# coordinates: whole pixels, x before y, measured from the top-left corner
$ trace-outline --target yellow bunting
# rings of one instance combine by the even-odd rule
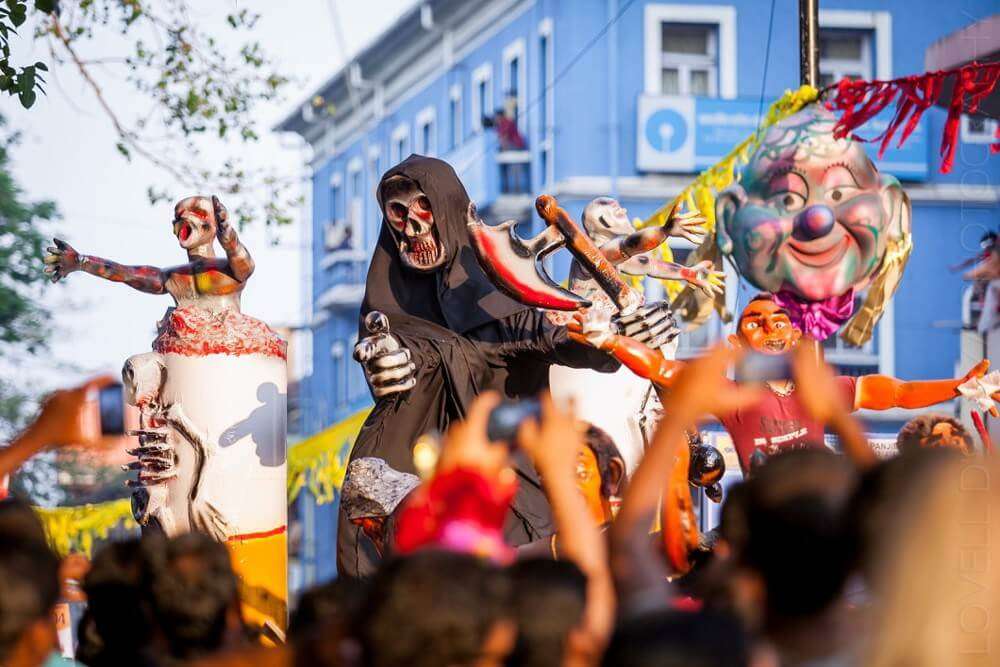
[[[95,540],[107,538],[111,530],[119,526],[134,527],[130,499],[126,498],[107,502],[67,507],[45,508],[35,508],[48,536],[51,545],[60,555],[72,552],[82,552],[89,555]]]

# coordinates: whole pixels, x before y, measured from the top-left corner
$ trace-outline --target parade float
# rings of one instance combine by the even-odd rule
[[[139,428],[132,432],[138,444],[128,452],[136,458],[125,467],[138,473],[128,484],[133,488],[131,508],[134,519],[145,530],[160,530],[171,536],[196,529],[228,545],[240,582],[246,620],[252,625],[268,628],[279,638],[283,637],[287,613],[286,389],[286,343],[264,323],[240,312],[240,296],[255,268],[251,257],[228,222],[226,210],[218,199],[198,196],[184,199],[174,208],[173,231],[189,262],[170,268],[125,265],[80,253],[59,239],[44,260],[53,282],[78,270],[152,294],[169,294],[175,301],[158,324],[151,351],[129,357],[122,372],[126,401],[139,409]],[[224,251],[224,257],[215,256],[216,239]]]

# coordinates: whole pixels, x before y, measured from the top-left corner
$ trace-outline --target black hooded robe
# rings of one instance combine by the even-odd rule
[[[383,219],[379,240],[370,265],[360,317],[359,337],[364,337],[363,321],[366,314],[377,309],[388,317],[391,332],[411,353],[416,369],[416,386],[407,392],[381,397],[364,423],[349,458],[370,456],[382,458],[395,470],[414,473],[411,446],[420,435],[432,430],[444,432],[453,420],[461,419],[476,395],[491,388],[509,399],[534,395],[547,386],[549,364],[614,371],[619,363],[603,352],[570,340],[565,329],[550,324],[542,312],[519,303],[498,292],[481,269],[469,241],[465,218],[470,199],[452,167],[439,159],[413,155],[384,174],[377,193],[384,210],[383,187],[388,178],[400,174],[417,183],[430,200],[439,237],[447,252],[447,263],[434,273],[423,274],[404,267],[389,224]],[[523,453],[515,456],[520,483],[505,526],[505,536],[512,545],[521,545],[553,533],[550,510],[535,471]],[[347,576],[367,576],[373,572],[379,559],[372,545],[340,512],[338,530],[338,573]]]

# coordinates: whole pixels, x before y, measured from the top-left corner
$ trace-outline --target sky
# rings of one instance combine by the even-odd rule
[[[89,89],[71,65],[50,68],[48,92],[26,111],[12,98],[5,98],[1,110],[10,128],[22,133],[22,144],[13,151],[13,174],[28,198],[54,200],[63,218],[47,227],[81,252],[129,264],[175,265],[187,261],[170,230],[173,203],[148,204],[146,188],[153,183],[175,193],[181,192],[161,170],[137,157],[127,163],[115,148],[116,136]],[[225,35],[225,14],[243,8],[262,14],[254,35],[284,74],[297,80],[282,102],[259,106],[260,127],[266,131],[259,144],[235,147],[250,164],[270,164],[286,173],[306,177],[309,150],[296,137],[271,133],[270,128],[298,105],[349,58],[385,29],[417,0],[292,0],[282,3],[240,0],[188,0],[196,19],[207,31]],[[44,358],[24,361],[16,370],[24,379],[46,390],[101,371],[117,375],[126,357],[149,350],[157,322],[171,303],[169,296],[149,295],[78,272],[45,290],[43,301],[54,313],[50,351]],[[308,306],[303,297],[307,281],[302,228],[311,220],[307,204],[294,216],[298,222],[275,233],[259,224],[241,234],[258,267],[243,294],[243,311],[275,326],[303,324]],[[115,109],[133,110],[144,101],[121,77],[121,72],[109,67],[99,71],[106,96]],[[51,62],[47,45],[29,37],[16,46],[15,58]],[[123,56],[120,40],[111,34],[87,47],[85,57]],[[340,16],[344,44],[338,43],[334,29],[333,10]],[[210,146],[205,155],[222,157],[226,152]]]

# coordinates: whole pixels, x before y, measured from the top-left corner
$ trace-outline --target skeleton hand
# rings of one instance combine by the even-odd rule
[[[713,298],[718,294],[722,294],[725,277],[723,272],[715,270],[712,260],[705,260],[690,267],[685,267],[682,275],[687,282],[699,289],[709,298]]]
[[[42,259],[46,265],[44,271],[54,283],[80,268],[80,254],[66,242],[57,238],[53,240],[54,245],[47,248],[48,254]]]
[[[130,487],[144,487],[164,484],[177,475],[175,451],[167,440],[168,429],[142,429],[135,431],[130,431],[129,435],[138,435],[140,446],[126,451],[129,455],[136,456],[137,460],[121,466],[124,471],[139,471],[136,480],[127,480],[126,485]]]
[[[365,317],[365,326],[371,335],[360,340],[354,347],[354,358],[362,364],[366,378],[376,398],[388,395],[407,391],[415,386],[416,382],[415,374],[416,368],[411,359],[410,351],[401,345],[397,339],[388,332],[388,320],[381,312],[373,311]]]
[[[650,348],[657,349],[673,340],[680,333],[668,302],[660,301],[639,308],[627,316],[612,318],[612,323],[616,325],[620,334],[634,339],[645,344]]]
[[[669,236],[681,237],[686,239],[697,245],[701,244],[707,232],[705,228],[706,220],[698,210],[682,213],[677,213],[669,218],[665,226],[667,227]]]

